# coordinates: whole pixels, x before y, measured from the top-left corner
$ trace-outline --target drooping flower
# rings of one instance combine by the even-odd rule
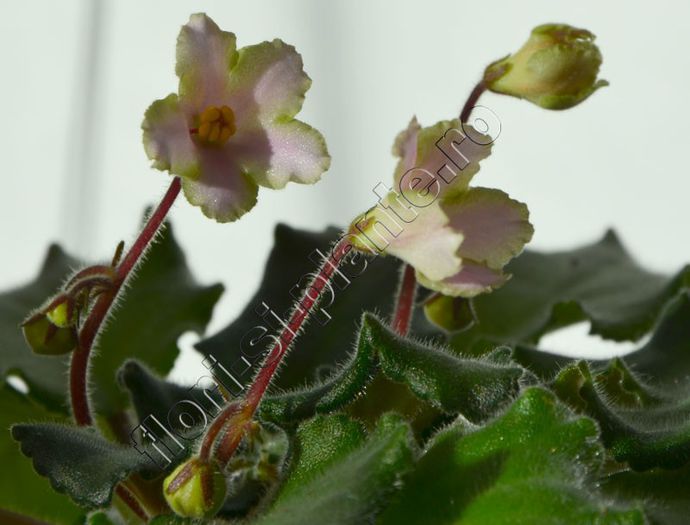
[[[545,24],[535,28],[527,42],[516,53],[489,65],[484,73],[484,83],[491,91],[526,99],[546,109],[567,109],[580,103],[601,87],[608,85],[606,80],[596,80],[602,60],[602,55],[594,42],[595,36],[587,30],[579,29],[563,24]]]
[[[395,255],[415,268],[417,279],[423,286],[450,296],[472,297],[499,287],[509,278],[502,270],[509,260],[521,252],[533,233],[526,205],[513,200],[501,190],[469,186],[470,181],[479,170],[479,162],[491,152],[491,138],[456,120],[442,122],[422,129],[414,118],[406,130],[400,133],[392,150],[400,158],[394,174],[395,187],[382,197],[378,204],[352,223],[349,231],[354,247],[362,251]]]
[[[290,181],[306,184],[316,183],[331,164],[324,139],[318,131],[294,117],[300,110],[311,81],[304,71],[301,57],[294,48],[278,39],[237,49],[235,34],[223,31],[205,14],[194,14],[180,32],[177,43],[176,73],[180,80],[178,93],[156,101],[147,109],[142,126],[145,150],[154,167],[181,177],[183,190],[190,203],[200,207],[206,215],[220,222],[234,221],[255,206],[259,186],[281,189]]]

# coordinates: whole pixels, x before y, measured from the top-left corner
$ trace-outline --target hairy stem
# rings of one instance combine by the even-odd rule
[[[123,284],[150,244],[180,192],[181,184],[179,178],[175,177],[159,205],[149,219],[133,245],[116,270],[116,275],[113,287],[99,296],[80,330],[77,347],[73,353],[70,370],[70,391],[72,411],[76,423],[81,426],[92,425],[92,418],[87,391],[87,378],[89,359],[96,338]]]
[[[117,495],[133,512],[138,517],[145,523],[148,523],[149,519],[148,514],[133,493],[122,483],[116,487],[115,492]]]
[[[483,80],[478,82],[471,92],[462,109],[459,118],[461,123],[466,123],[468,120],[471,113],[482,94],[486,91],[487,88]]]
[[[405,264],[402,270],[398,290],[393,318],[391,325],[392,329],[400,335],[404,336],[408,334],[410,327],[417,287],[415,272],[414,268],[410,264]]]
[[[204,438],[200,453],[201,459],[207,459],[211,453],[214,441],[224,428],[228,427],[215,451],[215,456],[221,467],[225,466],[234,453],[242,438],[246,428],[259,406],[262,399],[291,346],[340,264],[352,247],[349,241],[343,239],[335,245],[306,289],[300,301],[295,307],[287,324],[280,335],[274,339],[274,345],[268,353],[260,369],[250,387],[244,400],[232,403],[224,408],[214,421]]]

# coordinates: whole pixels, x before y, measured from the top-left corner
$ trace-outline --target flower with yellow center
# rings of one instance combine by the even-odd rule
[[[301,57],[294,48],[277,39],[237,50],[235,35],[222,30],[205,14],[193,14],[178,36],[176,73],[180,79],[178,93],[156,101],[147,109],[143,123],[145,149],[154,167],[180,177],[184,194],[193,205],[199,206],[206,215],[220,222],[234,221],[256,205],[259,186],[281,189],[290,181],[305,184],[316,183],[331,164],[324,139],[317,130],[294,118],[300,110],[311,81],[304,71]]]
[[[236,130],[234,113],[230,107],[226,105],[219,108],[214,106],[210,106],[203,111],[199,118],[200,124],[197,131],[199,140],[206,144],[222,146],[226,143],[231,136],[235,134]]]

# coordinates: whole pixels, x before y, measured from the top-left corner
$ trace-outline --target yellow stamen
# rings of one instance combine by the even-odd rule
[[[213,122],[211,130],[208,136],[208,142],[212,143],[216,143],[218,140],[220,136],[221,127],[220,123],[216,122]]]
[[[221,107],[211,106],[204,109],[199,118],[199,126],[197,131],[197,135],[200,142],[210,145],[215,145],[219,146],[225,144],[236,131],[235,120],[235,115],[231,108],[226,105]]]
[[[203,122],[199,127],[198,131],[198,135],[201,140],[206,141],[208,138],[211,128],[211,123],[207,122]]]
[[[227,106],[222,106],[221,111],[223,118],[226,122],[227,123],[234,123],[234,121],[235,117],[233,112],[232,109]]]
[[[225,126],[226,127],[223,127],[218,138],[218,142],[222,144],[226,142],[230,137],[233,134],[234,130],[229,127]]]
[[[219,119],[221,112],[218,108],[214,106],[210,106],[203,111],[200,117],[201,122],[213,122]]]

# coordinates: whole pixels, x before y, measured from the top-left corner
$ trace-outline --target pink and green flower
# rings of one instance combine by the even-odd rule
[[[444,121],[423,129],[414,118],[406,129],[399,134],[392,150],[400,159],[394,174],[395,188],[376,206],[352,223],[350,230],[356,248],[370,253],[377,240],[386,235],[386,246],[381,252],[398,257],[415,268],[417,280],[424,286],[450,296],[472,297],[499,287],[510,277],[502,271],[504,266],[522,250],[533,234],[526,205],[514,200],[501,190],[469,186],[470,182],[480,167],[479,162],[491,153],[491,139],[458,120]],[[445,137],[456,137],[450,146],[452,155],[438,144]],[[452,163],[452,156],[463,159],[463,163]]]
[[[206,14],[194,14],[178,36],[176,73],[180,80],[178,93],[156,101],[147,110],[142,124],[145,150],[154,167],[181,178],[183,190],[190,203],[200,207],[207,216],[221,222],[235,221],[256,204],[259,186],[276,189],[282,188],[290,181],[305,184],[316,183],[331,164],[324,138],[316,129],[294,118],[300,110],[311,81],[304,71],[301,57],[294,48],[278,39],[238,49],[234,33],[222,31]]]

